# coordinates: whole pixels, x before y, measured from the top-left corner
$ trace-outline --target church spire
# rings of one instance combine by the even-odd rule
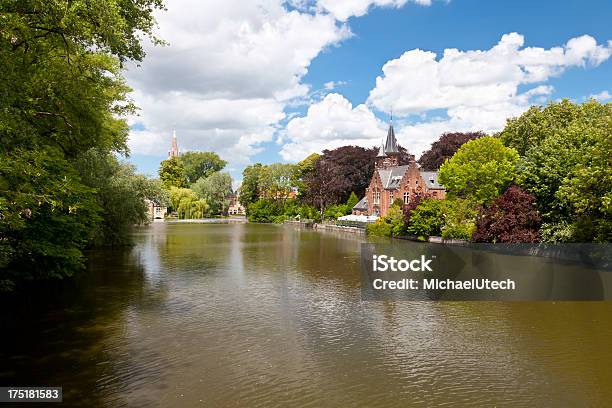
[[[173,131],[172,142],[171,149],[168,155],[168,159],[174,158],[179,156],[179,152],[176,134],[176,130],[174,128]]]
[[[387,155],[400,154],[392,122],[389,127],[389,128],[386,140],[384,147],[384,153]]]

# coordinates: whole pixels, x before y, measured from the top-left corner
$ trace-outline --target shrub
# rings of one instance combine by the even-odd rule
[[[274,222],[278,219],[275,217],[281,216],[283,211],[282,205],[274,200],[270,199],[259,199],[253,203],[248,206],[247,215],[248,222],[270,223]]]
[[[478,214],[478,206],[474,203],[468,200],[460,199],[448,199],[443,201],[443,215],[444,219],[441,231],[442,238],[470,240],[476,229],[476,218]]]
[[[417,193],[413,199],[407,204],[403,204],[401,207],[404,215],[404,221],[407,226],[410,223],[410,219],[413,211],[426,199],[432,196],[428,193]]]
[[[355,193],[356,192],[351,192],[346,204],[349,212],[353,210],[352,209],[359,201],[359,199]]]
[[[414,210],[410,210],[409,217],[409,223],[407,228],[407,232],[417,236],[421,239],[426,239],[427,237],[441,234],[441,229],[443,225],[443,201],[431,198],[427,198],[417,205]]]
[[[347,207],[347,204],[339,204],[337,205],[333,205],[325,209],[323,215],[325,220],[326,219],[336,219],[345,215],[350,211]]]
[[[375,223],[367,225],[366,230],[368,235],[385,237],[398,236],[404,235],[406,232],[403,214],[399,206],[391,206],[386,216],[379,218]]]
[[[488,207],[483,209],[477,223],[477,229],[473,237],[474,241],[479,242],[501,242],[510,243],[537,242],[539,239],[540,216],[535,206],[535,197],[516,186],[511,186]]]
[[[306,219],[315,221],[316,222],[320,222],[321,220],[320,212],[314,207],[309,205],[302,205],[297,208],[297,215],[299,215],[302,220]]]

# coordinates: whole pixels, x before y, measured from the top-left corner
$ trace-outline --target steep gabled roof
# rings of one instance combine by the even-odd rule
[[[389,128],[386,140],[384,147],[384,152],[386,155],[393,154],[400,154],[394,130],[392,123],[389,127]]]
[[[368,209],[368,205],[367,196],[366,196],[360,200],[353,208],[355,210],[366,210]]]
[[[401,180],[409,166],[407,164],[402,166],[397,166],[391,167],[384,169],[377,169],[384,189],[394,189],[399,187]]]
[[[404,175],[408,169],[410,165],[405,165],[401,166],[396,166],[383,169],[376,169],[381,180],[382,185],[384,189],[396,189],[400,187],[401,181]],[[445,189],[438,181],[438,171],[426,171],[420,170],[419,173],[425,182],[425,186],[430,189]]]
[[[436,171],[420,171],[420,173],[421,177],[425,180],[426,186],[427,188],[432,189],[444,189],[444,188],[438,181],[438,172]]]

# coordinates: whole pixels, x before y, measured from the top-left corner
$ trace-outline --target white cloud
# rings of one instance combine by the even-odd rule
[[[560,75],[566,68],[574,66],[597,66],[612,55],[612,42],[606,46],[597,44],[593,38],[587,35],[570,39],[564,46],[547,49],[531,47],[523,48],[524,40],[522,34],[510,33],[503,36],[499,43],[490,49],[485,51],[477,50],[461,51],[456,49],[446,49],[438,61],[434,52],[417,49],[405,52],[400,58],[389,61],[383,67],[384,75],[377,78],[375,87],[370,93],[368,102],[380,110],[385,111],[392,109],[397,114],[406,115],[434,109],[448,109],[465,106],[479,107],[493,104],[512,103],[524,99],[518,93],[518,86],[545,81],[551,77]]]
[[[171,129],[176,126],[180,150],[201,150],[216,151],[224,158],[232,163],[246,163],[251,155],[257,152],[256,145],[262,142],[272,140],[275,129],[274,124],[281,120],[284,116],[282,103],[273,99],[260,98],[248,99],[208,99],[198,94],[181,93],[179,92],[155,95],[145,94],[138,91],[133,94],[143,112],[146,125],[145,130],[132,130],[129,142],[130,150],[141,154],[162,155],[166,153],[170,145]]]
[[[345,144],[359,144],[366,147],[378,143],[385,134],[385,126],[376,120],[370,108],[388,112],[392,109],[395,116],[404,117],[395,126],[399,143],[418,156],[444,132],[461,131],[482,131],[492,133],[502,129],[507,118],[519,116],[533,103],[546,103],[555,89],[544,83],[549,78],[560,75],[569,67],[598,66],[612,55],[612,41],[606,46],[597,44],[593,37],[583,36],[571,39],[563,46],[547,49],[531,47],[523,48],[524,37],[514,32],[503,36],[500,42],[489,50],[468,50],[446,49],[439,60],[434,52],[417,49],[405,52],[400,58],[389,61],[383,67],[383,76],[377,78],[376,85],[369,95],[368,106],[360,105],[353,109],[347,100],[336,94],[311,107],[305,117],[292,119],[287,128],[289,143],[283,147],[281,154],[287,159],[297,160],[303,158],[307,153]],[[352,126],[346,127],[344,115],[352,115]],[[519,86],[531,85],[532,87],[519,93]],[[598,97],[609,98],[610,94],[602,92]]]
[[[135,90],[133,97],[137,105],[141,107],[140,117],[131,119],[131,123],[140,123],[146,130],[131,132],[129,144],[133,153],[164,155],[169,147],[172,127],[176,125],[180,148],[186,149],[217,150],[232,163],[246,163],[250,155],[257,151],[259,143],[272,140],[278,124],[284,117],[284,108],[291,99],[305,95],[309,92],[309,87],[301,82],[312,60],[327,47],[335,45],[350,35],[350,30],[330,15],[304,13],[286,10],[282,0],[233,1],[229,0],[185,0],[168,2],[167,11],[158,14],[159,35],[171,45],[164,47],[147,46],[147,56],[141,67],[130,67],[127,80]]]
[[[400,58],[387,62],[383,67],[383,76],[377,78],[376,85],[369,95],[368,104],[382,111],[392,111],[397,115],[421,114],[434,110],[445,110],[447,116],[443,119],[431,120],[405,126],[398,133],[399,142],[418,155],[444,131],[473,131],[480,130],[490,133],[502,130],[507,118],[520,115],[533,103],[545,103],[553,91],[552,86],[540,84],[520,93],[519,86],[541,83],[552,77],[561,75],[566,68],[578,66],[583,67],[599,65],[612,56],[612,41],[606,45],[598,45],[592,37],[586,35],[570,39],[563,47],[555,47],[548,49],[533,47],[524,48],[524,38],[521,34],[511,33],[503,36],[498,44],[488,50],[468,50],[446,49],[440,59],[432,52],[417,49],[406,52]]]
[[[333,90],[340,86],[346,85],[348,83],[345,81],[328,81],[330,82],[326,82],[324,85],[325,90]]]
[[[598,93],[590,95],[590,98],[593,98],[601,102],[604,102],[609,100],[612,99],[612,94],[611,94],[606,90],[603,91]]]
[[[385,130],[385,125],[379,120],[375,116],[369,108],[363,104],[354,107],[345,97],[336,93],[330,93],[321,101],[311,105],[308,109],[306,116],[292,119],[286,126],[286,142],[283,146],[280,153],[283,158],[290,161],[298,161],[304,158],[312,152],[320,152],[325,149],[331,149],[344,145],[357,145],[369,147],[379,144]]]
[[[317,4],[319,9],[327,11],[340,21],[345,21],[349,18],[354,16],[358,17],[366,14],[370,7],[376,6],[383,7],[392,7],[399,8],[404,6],[409,0],[318,0]],[[412,0],[414,3],[425,6],[429,6],[431,4],[431,0]]]

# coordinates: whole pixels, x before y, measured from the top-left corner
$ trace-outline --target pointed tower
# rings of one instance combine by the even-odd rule
[[[378,153],[376,157],[378,158],[382,158],[387,156],[386,155],[384,151],[384,140],[381,140],[381,144]]]
[[[391,122],[387,135],[386,140],[382,144],[377,155],[376,168],[385,168],[397,166],[399,165],[399,157],[400,153],[392,123]]]
[[[179,152],[177,140],[176,133],[175,129],[173,129],[173,132],[171,149],[168,154],[168,159],[174,158],[179,156]]]
[[[393,126],[391,122],[388,132],[384,148],[384,151],[386,155],[398,155],[400,154]]]

